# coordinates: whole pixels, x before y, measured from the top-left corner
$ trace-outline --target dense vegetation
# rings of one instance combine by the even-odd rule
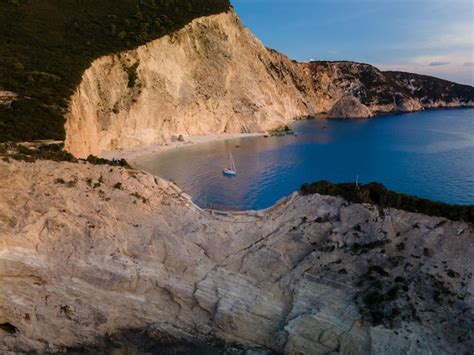
[[[422,100],[443,101],[449,100],[453,98],[460,98],[466,102],[474,100],[474,88],[468,85],[458,84],[445,80],[429,76],[411,73],[402,72],[388,71],[383,74],[388,78],[390,78],[394,81],[410,82],[414,80],[417,89],[413,91],[413,95],[418,99]]]
[[[11,159],[33,163],[38,160],[48,160],[60,162],[68,162],[77,163],[81,161],[84,161],[94,165],[106,165],[119,167],[132,168],[125,159],[115,160],[110,160],[101,158],[91,155],[86,159],[78,159],[68,152],[64,151],[64,144],[39,142],[22,144],[22,143],[9,142],[7,143],[0,143],[0,159],[7,161]]]
[[[8,161],[10,158],[21,161],[30,162],[34,162],[37,160],[47,160],[60,161],[77,162],[78,160],[68,152],[64,151],[63,144],[39,144],[36,146],[32,146],[28,147],[20,144],[12,143],[0,143],[0,157],[4,160]]]
[[[323,195],[340,196],[349,201],[355,203],[368,203],[377,205],[386,208],[393,208],[435,216],[444,217],[453,220],[462,220],[472,223],[474,222],[474,205],[464,206],[451,205],[394,192],[387,189],[380,183],[372,183],[358,187],[353,183],[334,184],[327,181],[320,181],[312,184],[306,184],[301,187],[301,191],[304,195],[317,193]]]
[[[435,101],[439,100],[450,101],[458,99],[462,102],[467,103],[474,100],[474,89],[472,86],[459,84],[429,76],[410,73],[389,71],[383,72],[372,65],[347,61],[312,61],[311,67],[315,74],[329,71],[331,66],[337,64],[340,70],[338,80],[359,80],[364,86],[356,93],[359,99],[366,105],[373,103],[385,104],[402,103],[404,98],[417,98],[424,104],[431,100]]]
[[[0,37],[2,41],[0,48],[0,89],[17,93],[21,96],[10,105],[0,105],[0,141],[15,141],[64,138],[64,114],[69,98],[80,81],[82,74],[94,59],[100,56],[132,48],[180,29],[195,18],[225,11],[230,7],[229,0],[15,0],[0,0]],[[131,80],[130,85],[133,85],[133,74],[136,68],[130,68]]]

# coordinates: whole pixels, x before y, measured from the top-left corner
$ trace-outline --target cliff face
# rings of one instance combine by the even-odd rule
[[[25,1],[21,0],[2,0],[0,10],[0,37],[2,41],[0,48],[0,142],[21,142],[39,140],[65,140],[65,114],[69,106],[70,98],[80,84],[82,75],[94,60],[102,56],[134,49],[153,40],[181,29],[194,19],[227,11],[231,6],[228,0],[189,0],[183,1],[171,0],[100,0],[61,1],[57,0]],[[13,102],[7,97],[2,100],[3,90],[16,93]]]
[[[233,10],[225,13],[196,19],[181,30],[133,50],[97,59],[84,74],[81,83],[72,98],[66,125],[66,149],[79,157],[111,150],[143,146],[153,143],[165,143],[175,136],[249,132],[262,132],[280,127],[296,118],[328,112],[344,97],[353,96],[369,109],[364,116],[369,117],[376,113],[417,111],[429,107],[474,106],[474,88],[414,74],[382,72],[370,65],[350,62],[320,62],[298,63],[275,51],[266,48],[243,26]]]
[[[305,80],[305,93],[317,113],[327,113],[345,96],[354,96],[374,114],[393,112],[409,112],[422,110],[426,108],[459,107],[474,107],[474,88],[470,86],[457,84],[444,80],[416,74],[397,72],[383,72],[373,66],[366,64],[344,61],[336,62],[316,61],[314,62],[296,64],[305,68],[304,72],[311,78]]]
[[[299,64],[306,67],[306,71],[310,73],[311,78],[310,95],[314,98],[314,102],[317,108],[315,112],[322,113],[328,113],[340,99],[347,95],[351,95],[357,98],[360,102],[368,107],[372,113],[393,112],[408,112],[421,110],[422,106],[419,101],[414,98],[396,81],[371,65],[352,62],[313,62]]]
[[[0,352],[49,352],[101,342],[105,335],[113,335],[128,329],[144,330],[155,343],[187,341],[196,342],[223,341],[239,345],[242,353],[247,349],[257,349],[262,353],[275,352],[314,354],[336,352],[346,354],[466,353],[473,349],[474,239],[472,225],[390,209],[385,210],[369,205],[350,204],[340,198],[298,195],[263,215],[214,216],[200,210],[175,186],[145,173],[117,168],[46,161],[31,163],[0,161]]]
[[[132,147],[167,141],[174,135],[194,135],[220,133],[258,132],[276,128],[293,119],[308,113],[303,96],[295,87],[288,73],[275,70],[279,67],[290,67],[291,62],[284,56],[273,56],[249,31],[244,28],[234,12],[230,12],[198,19],[171,36],[167,36],[131,51],[119,55],[103,57],[93,62],[90,68],[85,72],[81,83],[72,99],[66,127],[66,149],[78,156],[86,156],[108,150]]]

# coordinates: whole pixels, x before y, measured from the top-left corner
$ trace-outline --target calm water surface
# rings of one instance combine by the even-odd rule
[[[361,183],[380,181],[392,190],[453,204],[474,204],[474,109],[460,109],[455,110],[436,110],[410,114],[385,116],[370,120],[349,121],[317,119],[299,122],[292,125],[297,136],[246,138],[200,144],[171,151],[137,162],[138,167],[175,182],[201,206],[228,209],[262,209],[272,205],[281,198],[300,188],[303,183],[325,179],[335,182],[353,182],[358,174]],[[239,176],[230,178],[222,175],[222,168],[229,166],[229,152],[233,153]]]

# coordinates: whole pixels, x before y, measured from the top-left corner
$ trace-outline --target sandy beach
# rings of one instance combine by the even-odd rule
[[[124,159],[131,163],[144,159],[152,155],[156,155],[170,150],[183,148],[198,144],[201,144],[215,141],[228,140],[243,138],[263,136],[266,133],[237,133],[235,134],[215,134],[187,137],[186,141],[177,141],[166,143],[153,144],[148,146],[128,149],[122,149],[101,153],[100,157],[107,159]]]

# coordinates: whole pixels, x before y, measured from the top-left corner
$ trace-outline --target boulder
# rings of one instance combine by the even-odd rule
[[[356,97],[351,95],[349,96],[345,96],[338,101],[333,107],[328,114],[328,118],[359,118],[361,119],[366,118],[370,118],[374,116],[370,109],[359,101]]]

